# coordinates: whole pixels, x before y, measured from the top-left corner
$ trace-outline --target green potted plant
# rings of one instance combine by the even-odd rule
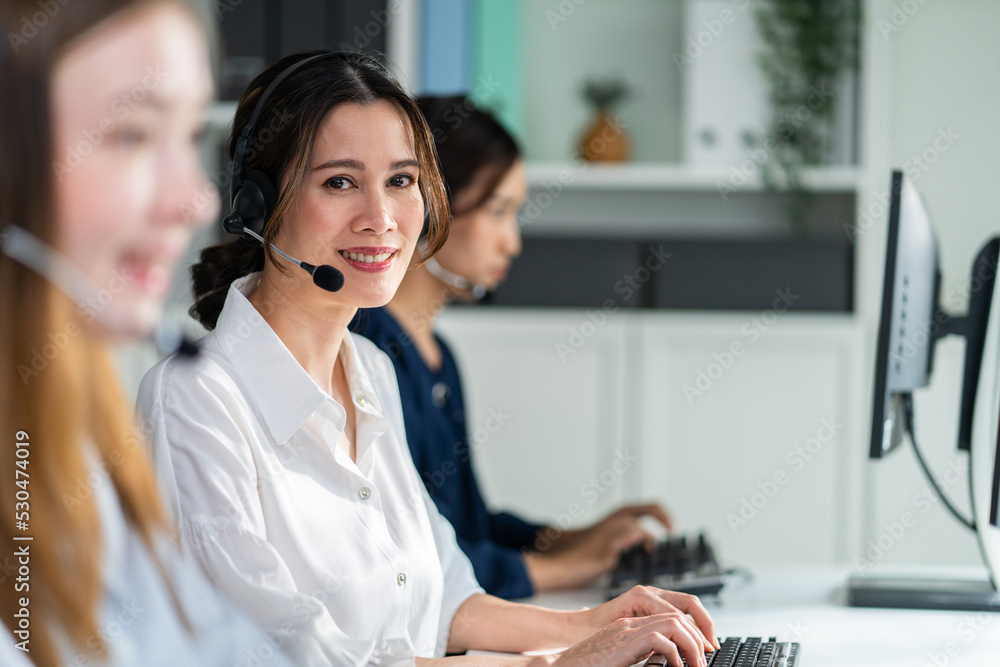
[[[758,61],[769,86],[768,97],[771,108],[771,118],[767,134],[770,157],[763,165],[762,172],[767,187],[787,189],[792,194],[789,216],[793,229],[803,235],[807,230],[806,217],[814,199],[802,179],[803,168],[823,164],[830,147],[837,86],[844,73],[857,67],[861,13],[859,0],[765,0],[756,10],[757,27],[765,48]]]

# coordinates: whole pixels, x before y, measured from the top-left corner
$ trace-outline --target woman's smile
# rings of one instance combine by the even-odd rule
[[[370,272],[381,272],[390,268],[396,256],[397,248],[385,247],[358,247],[341,250],[338,252],[351,267],[361,271]]]

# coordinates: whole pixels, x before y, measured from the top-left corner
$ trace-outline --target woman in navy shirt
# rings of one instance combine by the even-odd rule
[[[511,514],[490,512],[485,506],[473,471],[459,370],[447,343],[433,331],[434,320],[448,302],[478,298],[504,280],[510,264],[521,248],[517,213],[527,197],[525,170],[517,143],[494,118],[463,97],[425,97],[419,101],[434,136],[455,221],[446,245],[426,265],[410,270],[391,302],[386,307],[360,311],[351,328],[372,340],[393,359],[402,401],[407,439],[415,465],[438,508],[453,525],[461,548],[471,561],[480,585],[490,594],[510,599],[529,596],[537,590],[583,586],[613,567],[621,550],[652,538],[637,524],[640,516],[650,514],[669,528],[669,517],[659,505],[626,506],[585,530],[565,531],[531,523]]]

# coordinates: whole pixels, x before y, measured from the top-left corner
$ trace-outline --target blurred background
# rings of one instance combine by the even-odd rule
[[[1000,159],[1000,6],[992,0],[834,2],[824,26],[795,20],[795,1],[748,0],[220,0],[215,3],[226,50],[205,164],[222,191],[228,188],[228,162],[223,149],[236,99],[259,68],[284,54],[317,47],[378,52],[414,94],[467,94],[498,115],[518,138],[527,157],[531,193],[521,215],[524,250],[506,283],[482,303],[447,309],[440,325],[463,366],[476,463],[487,501],[546,523],[587,524],[623,501],[658,500],[669,506],[681,528],[707,530],[724,560],[746,565],[978,565],[976,541],[932,499],[908,447],[879,462],[867,461],[875,336],[879,313],[891,168],[903,169],[923,193],[940,237],[943,303],[956,314],[965,310],[971,263],[980,245],[1000,227],[993,204]],[[931,387],[916,394],[917,428],[925,454],[962,510],[968,514],[967,456],[955,451],[963,343],[956,339],[939,345]],[[134,391],[156,352],[136,346],[119,355],[126,386]],[[193,250],[176,281],[168,315],[199,334],[186,312]],[[915,525],[871,551],[906,511],[916,515]],[[203,233],[199,246],[224,240],[221,225]],[[791,126],[801,141],[781,143]]]

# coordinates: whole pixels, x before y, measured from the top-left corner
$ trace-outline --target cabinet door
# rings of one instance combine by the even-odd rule
[[[628,314],[619,312],[600,317],[585,310],[566,310],[558,313],[511,309],[453,309],[443,316],[439,329],[453,347],[462,371],[474,463],[486,502],[492,507],[513,510],[529,518],[552,525],[576,525],[592,521],[621,501],[623,480],[638,466],[632,453],[623,449],[622,430],[625,334]]]
[[[767,313],[698,315],[647,314],[642,325],[640,395],[637,405],[642,448],[641,487],[647,496],[658,497],[671,506],[678,521],[686,528],[706,528],[723,558],[745,565],[784,563],[832,563],[846,559],[849,515],[857,509],[858,470],[864,461],[863,415],[859,414],[856,388],[859,381],[855,327],[849,318]]]

